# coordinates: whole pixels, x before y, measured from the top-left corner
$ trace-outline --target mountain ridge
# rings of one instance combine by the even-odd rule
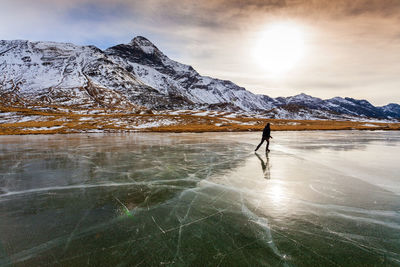
[[[0,97],[10,96],[26,101],[68,106],[77,105],[84,108],[97,106],[139,109],[143,107],[148,109],[163,110],[191,109],[220,110],[253,112],[270,118],[327,119],[353,119],[357,118],[396,119],[400,118],[400,105],[393,103],[380,107],[376,107],[366,100],[359,100],[348,97],[336,97],[325,100],[302,93],[294,96],[272,98],[266,95],[256,95],[230,81],[201,76],[192,66],[180,63],[171,59],[146,38],[138,35],[126,44],[121,44],[102,50],[94,46],[80,46],[68,43],[46,42],[32,42],[25,40],[0,41]]]

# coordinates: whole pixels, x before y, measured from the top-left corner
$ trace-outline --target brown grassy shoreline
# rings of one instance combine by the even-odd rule
[[[400,130],[400,123],[372,122],[339,121],[327,120],[294,120],[272,119],[241,117],[237,118],[220,115],[208,116],[202,116],[190,114],[144,114],[122,113],[100,110],[102,114],[78,114],[75,112],[62,112],[55,110],[38,110],[28,108],[6,107],[0,107],[0,112],[4,114],[11,113],[21,119],[7,123],[0,123],[0,135],[52,134],[86,133],[93,132],[118,133],[119,132],[175,132],[179,133],[188,132],[200,133],[201,132],[236,132],[261,131],[266,123],[270,122],[272,131],[297,131],[320,130]]]
[[[45,121],[34,121],[20,122],[0,124],[0,135],[15,135],[38,134],[59,134],[80,133],[97,132],[101,131],[106,133],[127,132],[173,132],[177,133],[192,132],[196,133],[207,132],[238,132],[261,131],[266,123],[271,122],[271,131],[294,131],[327,130],[400,130],[400,123],[355,122],[351,121],[328,121],[306,120],[288,120],[266,119],[251,119],[256,125],[241,125],[242,122],[248,123],[248,119],[235,118],[236,123],[229,123],[216,126],[215,123],[219,118],[195,117],[197,118],[190,117],[172,116],[176,119],[183,119],[185,123],[173,125],[134,129],[123,126],[115,125],[107,120],[107,118],[115,119],[117,117],[111,115],[106,118],[102,116],[90,116],[96,119],[86,122],[82,122],[76,119],[86,116],[80,116],[66,117],[65,122],[58,119],[52,119]],[[151,116],[136,115],[134,116],[126,116],[130,119],[135,119],[139,118],[146,123],[146,118],[159,119],[171,118],[171,115]]]

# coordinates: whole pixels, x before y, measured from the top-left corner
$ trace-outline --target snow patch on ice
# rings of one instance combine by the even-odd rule
[[[63,126],[54,126],[52,127],[36,127],[28,128],[24,128],[24,130],[36,131],[49,130],[54,130],[59,129],[65,127]]]
[[[151,128],[155,127],[166,126],[177,124],[177,122],[173,120],[168,120],[168,119],[166,120],[162,120],[149,122],[135,126],[132,128],[139,129]]]

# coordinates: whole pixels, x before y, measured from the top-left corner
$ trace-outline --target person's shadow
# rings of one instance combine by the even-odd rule
[[[269,156],[267,151],[266,154],[266,161],[265,163],[261,156],[257,153],[255,153],[259,160],[260,160],[262,169],[264,174],[264,178],[266,179],[270,179],[270,171]]]

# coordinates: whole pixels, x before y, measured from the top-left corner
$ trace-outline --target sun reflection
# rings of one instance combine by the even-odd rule
[[[281,203],[284,198],[284,191],[281,185],[279,184],[273,184],[269,190],[269,194],[272,201],[276,203]]]

